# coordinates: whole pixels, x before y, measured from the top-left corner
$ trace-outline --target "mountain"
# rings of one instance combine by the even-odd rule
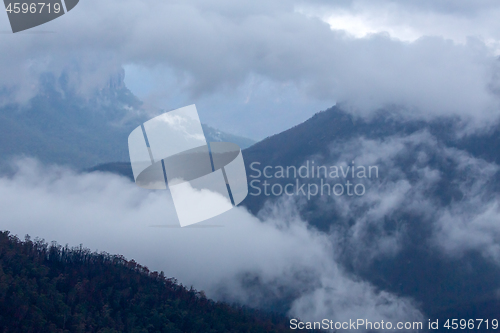
[[[249,147],[256,143],[254,140],[239,136],[227,133],[221,131],[204,124],[202,124],[203,131],[208,142],[231,142],[237,144],[240,148],[244,149]]]
[[[294,202],[302,218],[315,228],[331,236],[337,246],[337,257],[347,271],[370,282],[382,290],[413,298],[428,315],[440,316],[443,312],[450,316],[485,315],[500,314],[500,268],[494,254],[497,249],[495,219],[482,221],[489,207],[494,207],[500,188],[500,127],[497,123],[479,131],[466,131],[466,124],[455,118],[437,118],[428,121],[405,118],[397,109],[383,109],[370,118],[357,117],[344,110],[343,106],[335,106],[317,114],[305,122],[257,143],[243,151],[249,181],[261,189],[260,195],[253,186],[243,204],[256,216],[265,215],[268,208],[285,199]],[[319,187],[322,179],[333,187],[337,184],[345,185],[347,181],[361,183],[366,189],[366,195],[356,196],[317,195],[309,197],[299,192],[291,196],[271,194],[272,185],[279,189],[298,181],[307,188],[315,184]],[[345,177],[280,177],[278,167],[309,167],[318,166],[344,168],[363,165],[377,167],[377,177],[359,179],[348,172]],[[97,166],[92,170],[111,171],[131,176],[130,165],[125,162]],[[266,178],[263,173],[265,166],[270,167]],[[264,180],[267,184],[268,195],[264,194]]]
[[[123,84],[123,72],[110,79],[105,87],[86,96],[81,95],[73,88],[64,74],[59,77],[49,74],[41,76],[40,92],[25,105],[11,104],[0,108],[0,155],[5,162],[11,156],[24,155],[35,157],[44,162],[62,164],[73,166],[88,166],[110,160],[125,160],[127,156],[126,145],[128,133],[141,117],[138,111],[142,103],[137,100]]]
[[[25,105],[11,104],[0,107],[0,156],[4,162],[14,156],[24,155],[34,157],[44,162],[68,165],[80,169],[111,161],[123,161],[128,159],[128,136],[132,130],[151,117],[143,109],[142,103],[124,85],[124,72],[121,71],[110,78],[106,85],[99,89],[84,95],[75,89],[65,73],[57,77],[50,73],[40,77],[40,92]],[[209,141],[229,141],[237,143],[242,147],[247,147],[253,144],[253,140],[231,135],[205,125],[203,127]]]
[[[28,235],[23,242],[5,231],[0,233],[0,331],[5,332],[164,332],[172,333],[193,332],[207,333],[212,332],[244,332],[253,333],[290,332],[288,318],[207,299],[203,291],[188,289],[174,279],[165,277],[164,273],[152,272],[132,260],[128,261],[121,256],[104,253],[93,253],[82,247],[70,249],[53,243],[49,245],[38,239],[32,240]]]
[[[302,217],[315,228],[338,236],[340,258],[346,269],[378,286],[382,290],[388,290],[398,295],[409,296],[416,300],[427,314],[446,312],[449,316],[470,313],[462,309],[478,308],[477,304],[489,304],[488,309],[474,314],[488,316],[494,313],[500,316],[500,300],[496,297],[500,286],[500,269],[496,261],[481,253],[480,249],[462,250],[458,247],[457,254],[446,255],[438,250],[440,241],[433,236],[442,225],[443,216],[458,211],[456,218],[461,218],[466,225],[474,216],[469,214],[482,205],[475,203],[494,201],[500,190],[500,174],[494,165],[500,162],[500,126],[493,123],[491,129],[464,133],[464,124],[453,118],[440,118],[429,121],[415,120],[401,117],[397,110],[385,109],[368,119],[354,116],[345,111],[342,106],[335,106],[314,116],[302,124],[266,139],[245,150],[244,155],[248,175],[258,175],[249,168],[253,162],[260,162],[260,172],[266,166],[294,166],[298,169],[309,161],[317,166],[347,166],[369,161],[376,164],[380,175],[375,179],[358,179],[350,174],[344,179],[328,179],[332,185],[347,181],[363,183],[370,193],[368,200],[366,196],[356,197],[314,196],[309,200],[303,195],[293,196]],[[243,204],[257,216],[271,202],[278,202],[283,196],[249,195]],[[276,183],[283,187],[297,179],[275,178],[267,179],[262,175],[248,180],[268,181],[269,189]],[[321,184],[318,178],[299,178],[301,184]],[[387,252],[380,248],[387,240],[397,243]],[[390,207],[399,200],[399,205]]]
[[[497,304],[497,292],[500,288],[500,267],[488,254],[497,246],[489,240],[497,231],[479,229],[482,238],[472,248],[466,236],[460,239],[464,246],[453,245],[454,229],[444,222],[446,217],[457,222],[458,228],[465,228],[493,205],[500,190],[500,174],[496,166],[500,164],[500,127],[497,123],[480,131],[467,131],[463,122],[453,117],[443,117],[425,121],[400,116],[405,113],[396,108],[383,109],[368,119],[350,114],[341,104],[319,113],[303,123],[252,145],[253,141],[223,133],[204,124],[203,128],[208,141],[230,141],[245,147],[243,154],[250,183],[250,194],[243,203],[254,215],[266,214],[266,210],[284,199],[292,201],[303,219],[313,227],[335,238],[338,245],[338,259],[349,272],[369,281],[380,289],[415,299],[426,313],[463,313],[464,309],[481,308],[478,304]],[[5,162],[11,156],[22,154],[36,157],[45,162],[71,165],[81,170],[114,172],[132,178],[132,172],[128,160],[127,138],[131,130],[148,118],[142,110],[141,102],[123,85],[123,73],[117,73],[104,88],[84,97],[72,88],[64,74],[57,78],[50,75],[42,76],[41,92],[25,106],[9,105],[0,108],[0,154]],[[344,170],[367,163],[377,168],[377,178],[358,179],[348,172],[345,177],[304,177],[297,176],[275,177],[280,167],[296,169],[322,166]],[[368,193],[362,196],[306,195],[298,191],[291,196],[269,193],[273,189],[283,189],[290,183],[294,189],[318,186],[325,180],[330,187],[344,185],[347,181],[362,184]],[[270,166],[271,177],[267,178],[263,173],[265,166]],[[463,233],[479,232],[475,229]],[[256,187],[262,191],[257,196]]]

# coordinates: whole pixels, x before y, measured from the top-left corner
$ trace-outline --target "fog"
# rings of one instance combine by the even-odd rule
[[[325,318],[342,321],[360,317],[375,320],[417,320],[422,316],[411,299],[403,298],[378,290],[367,282],[346,273],[335,261],[334,245],[328,236],[312,229],[297,216],[292,203],[283,202],[268,210],[268,216],[262,221],[251,215],[243,208],[234,209],[220,216],[188,228],[179,228],[172,202],[166,192],[142,190],[126,178],[102,173],[78,174],[66,169],[44,166],[31,159],[20,159],[15,162],[13,175],[0,178],[0,209],[2,213],[1,229],[8,230],[22,238],[25,234],[73,246],[82,244],[90,249],[124,255],[128,260],[133,259],[153,270],[163,270],[167,276],[176,278],[183,284],[206,292],[208,297],[255,306],[265,306],[271,299],[292,296],[290,315],[306,320],[321,320]],[[249,285],[245,282],[258,281],[259,287]]]

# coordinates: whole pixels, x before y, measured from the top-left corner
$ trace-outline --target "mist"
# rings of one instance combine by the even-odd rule
[[[183,284],[206,292],[208,297],[254,306],[265,306],[271,299],[291,297],[289,315],[305,320],[321,320],[325,318],[342,321],[360,317],[375,320],[420,320],[422,315],[412,300],[379,290],[367,282],[345,272],[335,260],[334,246],[328,236],[307,226],[299,217],[291,203],[283,201],[269,210],[265,220],[259,220],[242,208],[234,209],[220,216],[188,228],[179,228],[173,205],[166,192],[142,190],[126,178],[104,173],[81,174],[56,166],[45,166],[32,159],[20,159],[15,162],[13,175],[0,177],[0,208],[2,212],[1,228],[22,237],[26,234],[71,246],[82,244],[92,250],[124,255],[129,260],[133,259],[153,270],[163,270],[167,276],[173,276]]]

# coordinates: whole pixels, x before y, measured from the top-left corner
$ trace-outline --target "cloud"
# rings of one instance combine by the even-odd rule
[[[168,276],[175,276],[182,283],[206,291],[208,296],[258,306],[267,306],[272,299],[289,299],[292,304],[290,314],[304,320],[366,318],[377,320],[418,320],[422,316],[411,300],[378,290],[366,282],[345,273],[335,261],[333,246],[327,235],[311,229],[298,218],[293,206],[285,202],[273,207],[265,221],[261,221],[239,208],[192,228],[178,228],[172,203],[165,192],[142,190],[126,179],[108,174],[76,174],[71,171],[57,167],[44,167],[33,160],[23,159],[16,162],[17,171],[10,176],[0,177],[0,208],[2,212],[2,228],[22,236],[26,233],[73,246],[82,243],[90,249],[122,254],[143,264],[154,270],[164,270]]]
[[[435,224],[433,236],[431,240],[433,245],[452,257],[462,257],[466,254],[475,251],[479,253],[484,257],[500,265],[500,226],[498,222],[500,218],[499,197],[495,190],[492,191],[491,184],[495,184],[500,166],[478,159],[474,159],[464,154],[460,154],[456,157],[459,162],[459,170],[466,170],[468,175],[460,185],[460,189],[463,194],[462,200],[454,202],[440,211]]]
[[[444,211],[441,216],[436,225],[436,232],[433,240],[435,245],[443,250],[448,254],[455,257],[460,257],[472,250],[478,251],[484,256],[500,264],[500,228],[498,224],[500,217],[500,211],[498,201],[498,197],[488,202],[482,202],[476,198],[459,205],[455,205]]]
[[[408,239],[416,237],[413,233],[420,223],[423,228],[434,221],[436,211],[440,208],[434,195],[434,191],[442,178],[441,161],[434,165],[429,163],[430,159],[440,155],[439,159],[443,160],[454,154],[438,144],[437,139],[425,130],[406,136],[395,135],[379,139],[370,139],[363,137],[357,137],[342,143],[338,142],[330,144],[330,156],[314,156],[317,165],[342,165],[346,168],[350,166],[369,168],[375,166],[379,172],[373,172],[370,178],[355,178],[350,181],[355,184],[363,184],[366,190],[363,196],[340,196],[332,200],[327,196],[320,198],[317,215],[335,212],[335,222],[331,227],[331,235],[343,249],[343,253],[348,255],[351,266],[364,269],[376,260],[383,258],[393,258],[408,247]]]
[[[365,135],[344,135],[333,141],[322,153],[304,157],[301,165],[329,166],[356,167],[378,166],[378,177],[347,179],[321,178],[331,184],[363,184],[367,192],[360,196],[318,194],[309,200],[305,195],[293,196],[301,215],[314,227],[326,230],[333,248],[334,260],[349,272],[384,290],[400,295],[410,296],[421,303],[425,311],[432,313],[444,307],[491,298],[498,288],[498,271],[500,267],[500,241],[498,193],[500,166],[453,146],[448,138],[456,136],[453,130],[437,131],[430,126],[415,122],[392,126],[390,130],[379,124],[379,119],[364,128],[370,128]],[[331,308],[327,303],[328,299],[343,298],[334,287],[330,297],[323,298],[327,293],[318,294],[315,302],[297,302],[297,308],[304,309]],[[293,175],[286,179],[268,179],[268,190],[275,184],[296,183]],[[320,186],[320,177],[298,179],[307,191],[308,183]],[[314,291],[308,294],[313,298]]]
[[[394,38],[407,41],[414,41],[423,36],[440,36],[463,44],[469,36],[480,36],[499,53],[500,49],[498,28],[499,24],[497,19],[499,7],[497,2],[488,0],[472,2],[466,1],[405,1],[379,0],[373,1],[359,0],[334,2],[318,0],[305,2],[298,5],[296,10],[312,16],[319,17],[326,22],[334,29],[345,30],[357,37],[362,37],[374,33],[387,32]]]
[[[474,252],[480,253],[486,261],[500,264],[500,228],[497,223],[500,213],[497,191],[499,166],[473,156],[462,150],[446,146],[426,129],[409,135],[396,135],[373,139],[360,136],[344,142],[332,142],[327,156],[316,155],[308,157],[309,164],[314,160],[316,165],[352,167],[378,167],[378,177],[373,174],[371,178],[353,178],[350,183],[365,185],[366,193],[361,196],[316,196],[313,203],[306,203],[300,198],[295,198],[300,207],[304,207],[303,214],[320,223],[327,223],[336,255],[356,271],[365,271],[375,263],[383,259],[394,264],[400,255],[411,253],[410,258],[418,257],[419,249],[431,247],[433,252],[453,260]],[[344,184],[346,180],[326,178],[326,182]],[[312,183],[319,184],[319,179],[312,179]]]
[[[332,313],[336,314],[335,319],[349,318],[354,321],[359,318],[362,318],[367,322],[380,322],[382,317],[385,323],[390,322],[394,325],[403,318],[408,322],[422,321],[422,315],[407,300],[396,297],[392,294],[384,292],[375,292],[372,286],[361,282],[354,282],[350,280],[336,281],[324,281],[324,287],[301,297],[295,301],[291,312],[295,313],[307,318],[315,318],[318,322],[325,318],[331,318]],[[378,294],[376,298],[372,296],[374,293]],[[348,303],[350,306],[343,306]]]
[[[160,71],[161,76],[172,76],[169,85],[153,93],[178,91],[177,97],[171,97],[162,105],[170,109],[195,102],[210,104],[209,123],[217,121],[237,131],[255,132],[259,137],[273,133],[305,119],[315,110],[306,106],[338,102],[350,103],[354,112],[369,114],[378,108],[393,105],[404,105],[402,113],[426,117],[457,115],[484,123],[498,117],[499,98],[489,89],[498,84],[496,59],[493,50],[480,37],[466,38],[460,43],[424,32],[421,38],[411,42],[395,40],[381,30],[364,38],[355,38],[341,30],[331,30],[330,25],[317,18],[298,12],[296,8],[302,3],[290,1],[239,3],[221,1],[205,4],[195,0],[166,2],[156,0],[145,3],[128,0],[95,1],[89,0],[67,15],[42,27],[57,33],[44,34],[1,35],[4,51],[0,57],[3,76],[0,80],[0,85],[20,88],[18,96],[27,96],[36,82],[36,75],[45,70],[57,72],[68,67],[76,86],[87,87],[105,82],[109,73],[124,65],[135,66],[149,72]],[[312,101],[295,106],[293,102],[285,107],[267,97],[265,88],[258,94],[252,93],[253,108],[244,108],[254,78],[276,91],[274,98]],[[439,12],[439,8],[425,1],[417,12]],[[268,121],[242,123],[241,119],[248,119],[244,112],[250,112],[254,120],[260,117]],[[362,1],[358,6],[374,15],[379,12]],[[258,102],[259,98],[274,106],[265,108]]]

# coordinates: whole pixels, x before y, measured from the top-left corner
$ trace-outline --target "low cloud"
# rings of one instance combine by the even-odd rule
[[[94,250],[118,253],[146,265],[151,269],[164,271],[186,285],[192,285],[199,290],[205,290],[208,296],[263,307],[270,300],[286,297],[291,303],[290,315],[306,320],[320,320],[325,318],[342,321],[354,318],[366,318],[376,320],[420,320],[422,315],[411,300],[378,290],[368,283],[346,273],[335,261],[333,244],[327,235],[309,228],[306,223],[298,218],[293,205],[283,202],[271,209],[265,221],[260,221],[241,208],[236,209],[191,228],[178,228],[173,206],[165,192],[142,190],[123,177],[102,173],[80,174],[57,167],[45,167],[30,159],[17,160],[15,173],[0,178],[0,208],[2,212],[2,228],[20,236],[27,234],[75,246],[81,243]]]
[[[341,143],[331,144],[330,156],[312,156],[317,165],[350,165],[350,161],[355,161],[356,166],[377,166],[380,176],[355,180],[364,184],[367,193],[359,197],[340,196],[332,200],[327,196],[318,198],[320,203],[315,214],[319,215],[334,212],[336,222],[331,225],[331,237],[336,237],[355,267],[365,267],[377,259],[393,257],[410,246],[430,246],[435,251],[451,258],[459,258],[474,251],[480,253],[488,261],[500,263],[500,228],[498,222],[500,218],[499,198],[497,193],[499,165],[471,155],[465,151],[447,146],[427,131],[423,130],[407,136],[395,135],[379,139],[371,139],[360,137]]]

